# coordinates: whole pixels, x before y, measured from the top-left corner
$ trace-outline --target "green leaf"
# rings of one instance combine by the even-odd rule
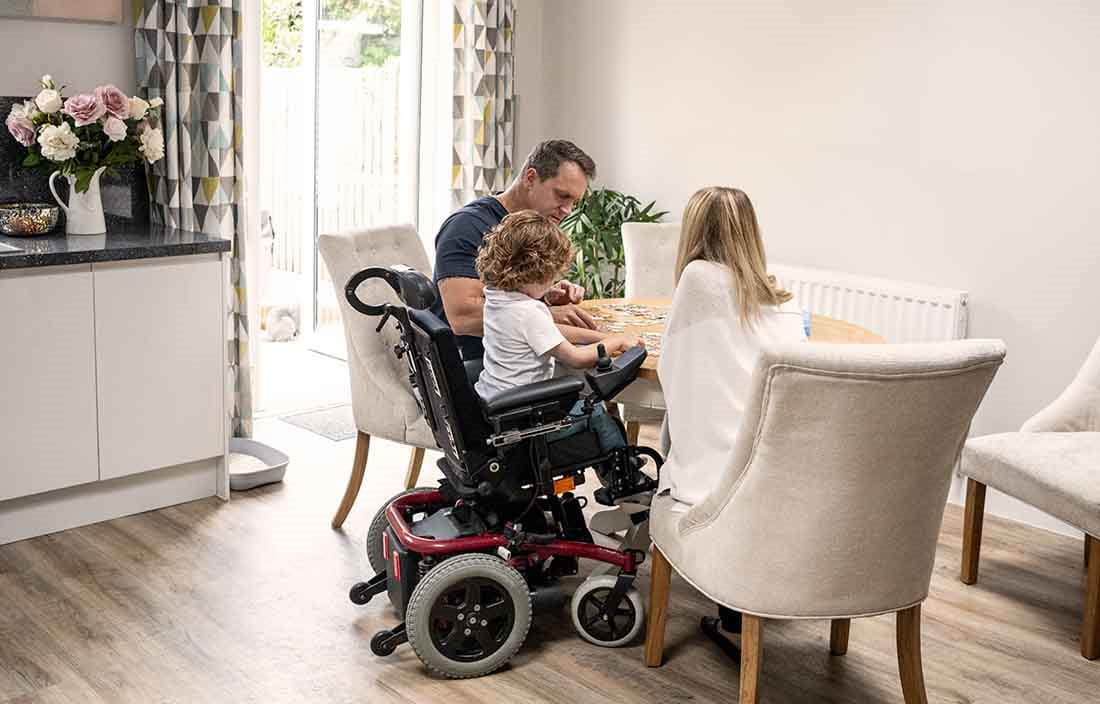
[[[94,173],[94,170],[83,168],[78,168],[76,172],[75,190],[80,193],[86,192],[89,188],[91,179]]]
[[[22,163],[23,166],[30,167],[38,166],[43,160],[40,154],[37,150],[29,151]]]

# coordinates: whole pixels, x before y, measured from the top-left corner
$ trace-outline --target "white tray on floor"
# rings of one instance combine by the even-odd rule
[[[262,462],[261,466],[245,471],[234,471],[232,457],[230,457],[230,488],[234,491],[242,491],[254,488],[262,485],[281,481],[285,474],[290,458],[284,453],[267,445],[254,440],[243,438],[229,438],[229,449],[230,455],[237,453],[254,457]]]

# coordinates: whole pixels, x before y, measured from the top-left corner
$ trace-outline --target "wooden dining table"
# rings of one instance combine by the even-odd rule
[[[671,298],[649,297],[601,299],[585,300],[580,306],[595,317],[599,329],[607,332],[636,334],[642,338],[646,345],[648,354],[639,374],[639,379],[658,382],[657,369],[660,356],[660,341],[671,306]],[[811,317],[810,341],[842,344],[883,343],[884,339],[877,334],[849,322],[815,314]]]

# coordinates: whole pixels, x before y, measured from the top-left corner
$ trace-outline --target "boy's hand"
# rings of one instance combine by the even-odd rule
[[[553,286],[544,297],[546,303],[553,306],[571,304],[578,304],[584,299],[585,289],[564,279]]]
[[[610,355],[619,355],[633,347],[638,346],[644,346],[644,342],[638,335],[624,334],[611,335],[604,339],[602,343],[605,347],[606,352]]]

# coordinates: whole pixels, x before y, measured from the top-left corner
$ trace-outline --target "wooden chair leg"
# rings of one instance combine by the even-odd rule
[[[762,662],[762,640],[763,620],[759,617],[742,613],[740,682],[739,687],[739,704],[754,704],[758,701],[759,679]]]
[[[1084,565],[1086,568],[1090,566],[1090,554],[1091,544],[1097,540],[1088,534],[1084,534]]]
[[[425,448],[413,447],[405,479],[405,489],[413,489],[417,484],[425,452]]]
[[[640,423],[636,421],[631,421],[626,423],[627,439],[627,445],[637,445],[640,432]]]
[[[978,578],[978,573],[983,522],[986,485],[968,478],[964,520],[962,554],[960,578],[963,583],[970,585],[975,584]]]
[[[665,630],[665,624],[671,576],[671,567],[666,558],[656,545],[652,545],[652,560],[650,594],[647,621],[647,630],[644,653],[645,664],[650,667],[657,667],[662,664]]]
[[[1088,541],[1089,548],[1088,569],[1086,583],[1085,603],[1081,650],[1082,654],[1086,659],[1093,660],[1100,658],[1100,540],[1094,537]]]
[[[831,621],[830,638],[830,654],[837,656],[841,656],[845,655],[848,649],[848,645],[851,619],[834,619]]]
[[[900,676],[905,704],[927,704],[927,697],[925,688],[921,658],[920,614],[921,609],[919,605],[897,612],[896,638],[897,642],[897,653]]]
[[[359,430],[358,434],[352,470],[343,498],[331,523],[333,529],[340,529],[351,509],[357,497],[364,475],[369,449],[370,435]]]

